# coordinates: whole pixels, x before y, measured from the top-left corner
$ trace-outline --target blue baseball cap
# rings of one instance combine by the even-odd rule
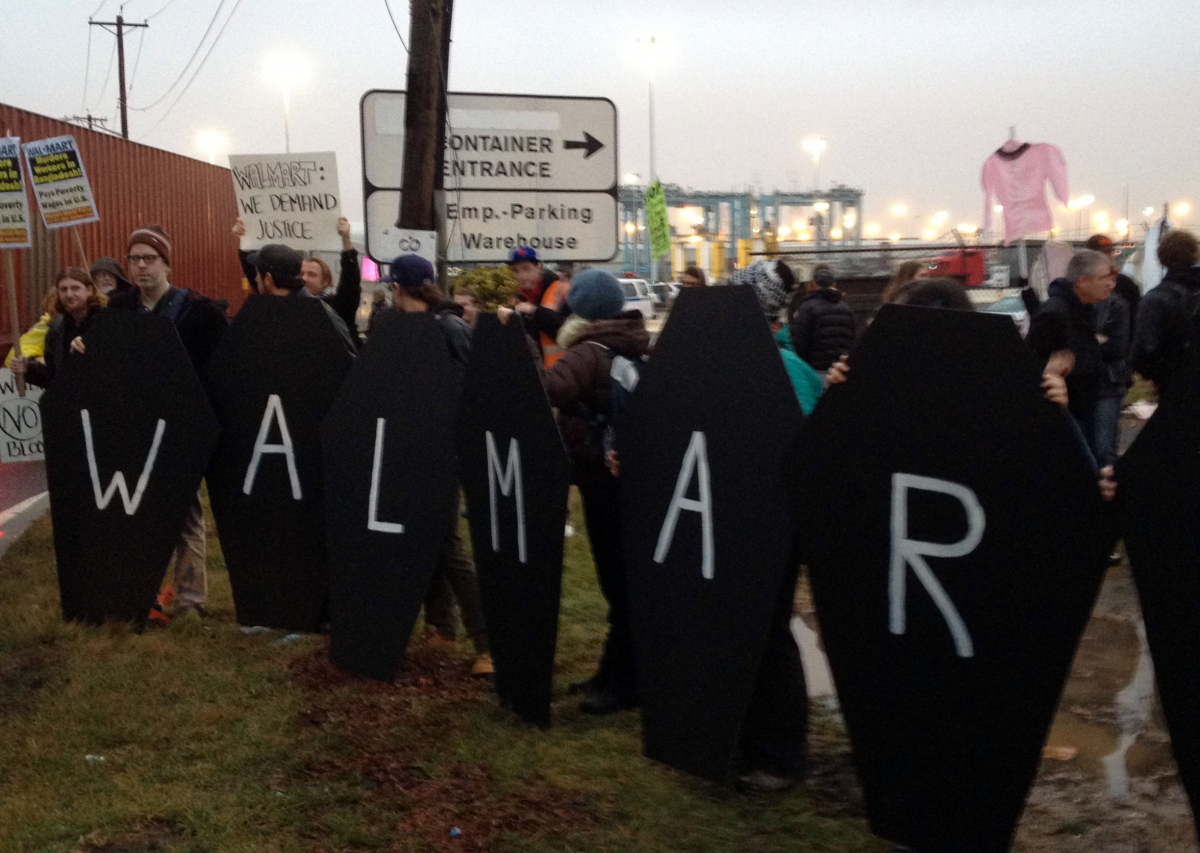
[[[437,280],[437,275],[431,263],[418,255],[407,254],[398,256],[392,260],[388,273],[382,278],[386,282],[395,283],[406,289],[418,288],[426,284],[434,284]]]
[[[521,261],[529,261],[536,264],[540,262],[536,252],[532,247],[524,246],[520,246],[513,250],[508,261],[508,265],[512,266]]]

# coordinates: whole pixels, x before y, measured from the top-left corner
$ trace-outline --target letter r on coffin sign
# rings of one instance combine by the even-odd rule
[[[925,561],[926,556],[947,558],[962,557],[972,552],[982,541],[986,525],[984,512],[974,492],[962,485],[938,479],[902,473],[894,473],[892,479],[891,516],[891,557],[889,581],[890,629],[893,634],[900,635],[906,633],[906,569],[910,565],[947,622],[958,656],[965,658],[974,657],[973,643],[965,624],[950,598]],[[958,500],[966,511],[968,526],[967,535],[957,543],[936,543],[910,539],[908,533],[908,493],[911,488],[945,494]]]

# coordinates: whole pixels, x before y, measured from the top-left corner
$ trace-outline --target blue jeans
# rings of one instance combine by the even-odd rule
[[[1119,425],[1123,402],[1123,397],[1119,396],[1100,397],[1096,405],[1089,431],[1090,447],[1100,467],[1112,465],[1117,461],[1119,444]]]

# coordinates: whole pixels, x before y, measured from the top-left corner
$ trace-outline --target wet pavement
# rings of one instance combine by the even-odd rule
[[[0,464],[0,555],[7,546],[16,540],[28,525],[48,509],[48,499],[34,500],[40,495],[44,495],[47,489],[44,464],[40,462]]]

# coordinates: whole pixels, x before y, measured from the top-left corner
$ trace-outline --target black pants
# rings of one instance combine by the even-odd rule
[[[766,646],[742,732],[741,745],[747,770],[762,770],[778,775],[799,778],[805,775],[807,762],[808,699],[799,649],[790,628],[795,588],[799,573],[798,560],[794,559],[780,591],[770,627]]]
[[[620,489],[617,478],[607,477],[603,480],[578,486],[582,498],[585,522],[600,587],[609,605],[608,616],[609,628],[597,680],[600,687],[623,698],[636,694],[637,684],[624,557],[621,533]]]

